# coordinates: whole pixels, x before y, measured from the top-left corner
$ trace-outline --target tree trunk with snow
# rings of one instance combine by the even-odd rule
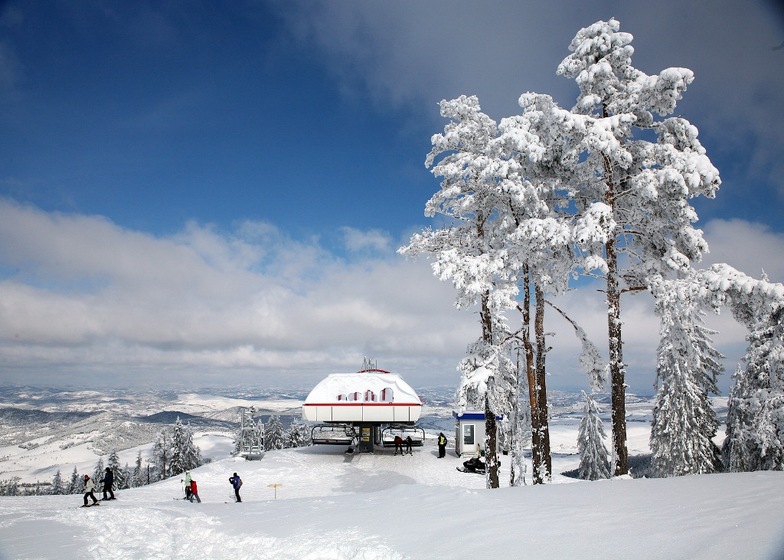
[[[552,474],[552,463],[550,447],[549,426],[549,413],[547,401],[546,380],[546,355],[547,351],[544,330],[544,311],[545,307],[544,294],[539,285],[535,284],[536,313],[535,322],[536,350],[536,393],[539,439],[540,453],[541,457],[540,466],[541,473],[540,478],[544,481],[549,481]]]

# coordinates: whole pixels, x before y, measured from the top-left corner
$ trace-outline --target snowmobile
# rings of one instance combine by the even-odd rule
[[[483,459],[479,457],[474,457],[464,462],[462,467],[456,467],[457,470],[461,472],[483,474],[485,474],[486,467],[485,463]]]

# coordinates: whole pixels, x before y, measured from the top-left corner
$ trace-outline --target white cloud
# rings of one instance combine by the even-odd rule
[[[388,251],[380,258],[350,264],[313,243],[296,242],[269,224],[244,223],[228,234],[192,222],[173,237],[156,237],[121,228],[101,217],[50,213],[0,200],[0,261],[5,278],[0,283],[0,356],[9,381],[34,372],[69,371],[117,373],[132,369],[146,379],[155,371],[174,379],[186,372],[191,382],[214,383],[233,371],[250,375],[298,374],[316,370],[321,373],[357,368],[366,353],[387,367],[432,379],[433,375],[452,376],[473,326],[473,317],[453,309],[450,287],[433,278],[426,263],[407,262]],[[382,232],[349,232],[361,248],[385,248],[391,242]]]
[[[392,239],[388,233],[377,230],[363,231],[350,227],[342,227],[341,231],[344,237],[344,243],[347,249],[352,252],[360,252],[368,249],[380,252],[385,252],[395,248],[392,247]]]
[[[426,261],[409,262],[393,254],[391,238],[379,231],[341,230],[354,248],[377,249],[376,255],[352,261],[327,251],[315,241],[304,243],[290,238],[271,224],[245,222],[229,233],[191,222],[172,237],[157,237],[124,229],[101,217],[46,212],[0,199],[0,357],[5,381],[24,382],[56,378],[58,382],[73,382],[86,376],[131,379],[139,382],[208,384],[225,382],[227,376],[237,382],[269,381],[288,376],[290,383],[313,381],[328,372],[356,369],[366,354],[385,367],[404,373],[415,383],[457,383],[456,365],[480,332],[475,312],[455,310],[452,285],[435,280]],[[712,248],[711,261],[722,260],[756,277],[763,266],[775,282],[784,272],[776,257],[784,253],[784,237],[754,223],[716,220],[705,225],[706,236]],[[629,366],[628,384],[635,393],[651,392],[659,330],[649,295],[626,296],[623,303],[625,359]],[[587,385],[578,366],[579,347],[570,325],[550,309],[546,329],[552,332],[548,365],[553,387],[578,387]],[[599,283],[566,293],[554,301],[587,331],[597,346],[606,353],[606,313]],[[743,350],[745,330],[726,313],[709,318],[709,325],[722,332],[715,339],[728,358],[724,389]]]

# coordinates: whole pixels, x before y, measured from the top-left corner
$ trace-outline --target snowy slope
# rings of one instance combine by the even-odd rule
[[[440,460],[430,443],[410,456],[393,456],[388,449],[373,454],[345,455],[340,447],[319,447],[268,452],[261,461],[249,462],[228,457],[194,470],[203,504],[184,502],[179,478],[146,487],[118,492],[118,500],[88,509],[79,508],[80,496],[0,498],[0,559],[140,558],[225,559],[375,559],[534,558],[735,559],[784,557],[784,472],[697,476],[669,479],[580,482],[556,476],[556,481],[575,483],[485,490],[482,476],[456,472],[460,461],[452,453]],[[243,477],[243,504],[233,504],[228,478],[235,470]],[[576,457],[567,455],[556,458],[557,470],[576,465]]]

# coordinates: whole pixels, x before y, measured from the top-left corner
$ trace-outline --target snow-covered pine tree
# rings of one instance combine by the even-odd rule
[[[78,494],[81,490],[81,482],[76,465],[73,470],[66,489],[66,494]]]
[[[266,423],[264,433],[264,442],[265,450],[279,450],[285,448],[286,433],[279,415],[271,415]]]
[[[710,402],[709,394],[718,394],[716,378],[722,369],[721,361],[723,357],[712,345],[711,337],[715,332],[705,327],[703,321],[705,303],[695,299],[695,279],[690,276],[683,279],[655,282],[652,289],[656,299],[656,310],[660,320],[660,340],[657,363],[657,393],[653,412],[650,444],[654,472],[661,477],[715,472],[721,468],[720,451],[713,441],[718,427],[718,420]]]
[[[672,114],[682,93],[693,80],[693,72],[683,68],[669,68],[650,77],[632,66],[632,35],[621,32],[618,20],[598,22],[579,31],[569,46],[571,53],[558,67],[558,74],[575,80],[580,90],[572,118],[560,125],[564,133],[581,144],[582,154],[564,175],[574,193],[578,212],[601,206],[605,222],[611,231],[603,246],[608,312],[609,361],[615,458],[614,474],[628,473],[625,413],[625,367],[622,354],[621,295],[624,290],[648,288],[648,275],[687,270],[708,249],[700,231],[692,226],[698,217],[689,200],[699,195],[713,197],[720,184],[719,175],[698,140],[696,128],[680,116],[659,120],[653,115],[666,116]],[[645,139],[652,133],[657,137],[655,142]]]
[[[60,469],[59,468],[53,477],[50,489],[50,493],[53,495],[61,495],[66,493],[66,488],[65,488]]]
[[[583,417],[579,425],[578,436],[578,452],[580,456],[580,462],[578,471],[580,479],[589,480],[610,479],[608,452],[604,442],[606,437],[598,406],[592,394],[581,391],[585,401]]]
[[[93,473],[92,478],[98,488],[99,483],[103,477],[105,468],[103,458],[99,456]]]
[[[441,115],[450,120],[443,133],[432,136],[433,147],[426,159],[426,164],[436,176],[442,177],[441,189],[433,195],[426,205],[425,212],[430,218],[440,213],[446,220],[445,226],[437,230],[428,229],[411,237],[410,244],[400,249],[401,253],[411,255],[427,254],[433,258],[433,272],[443,280],[450,280],[457,291],[456,304],[458,308],[479,307],[481,335],[460,367],[464,377],[461,386],[485,391],[481,398],[486,418],[485,434],[488,487],[498,487],[497,429],[495,417],[511,410],[512,395],[516,400],[516,368],[506,368],[502,371],[492,369],[501,365],[509,335],[502,312],[516,306],[515,298],[518,293],[519,262],[515,259],[510,260],[507,250],[508,237],[516,227],[503,210],[508,208],[509,192],[499,186],[505,164],[496,158],[498,148],[492,144],[497,135],[497,123],[482,112],[477,97],[461,96],[453,100],[440,102]],[[478,370],[481,382],[476,383],[466,377],[472,376]]]
[[[190,424],[184,425],[178,416],[175,424],[172,429],[170,449],[169,470],[170,476],[174,476],[197,467],[202,464],[201,456],[199,448],[194,444],[193,437],[193,433]]]
[[[146,482],[143,476],[142,458],[141,451],[139,449],[132,473],[130,478],[129,487],[138,487],[143,486]]]
[[[745,369],[739,367],[735,374],[735,383],[730,394],[727,422],[727,435],[724,448],[725,461],[730,471],[784,470],[784,305],[778,304],[771,313],[761,316],[748,337],[749,346],[743,358]]]
[[[694,273],[694,288],[703,302],[717,310],[724,305],[728,306],[736,319],[751,331],[748,337],[749,345],[743,359],[745,366],[736,370],[728,404],[727,427],[723,450],[725,468],[732,471],[773,470],[784,470],[784,328],[781,323],[784,312],[784,285],[769,282],[767,278],[754,279],[724,263],[720,263]]]
[[[303,422],[296,420],[294,420],[291,424],[286,434],[286,447],[291,448],[306,447],[311,445],[311,428]]]
[[[162,480],[170,477],[169,465],[171,454],[171,437],[166,427],[157,434],[152,450],[152,462],[154,467],[155,475],[154,480]]]
[[[115,489],[123,489],[128,487],[126,473],[120,464],[119,457],[116,450],[112,449],[107,460],[107,465],[110,469],[113,475],[114,485]]]

